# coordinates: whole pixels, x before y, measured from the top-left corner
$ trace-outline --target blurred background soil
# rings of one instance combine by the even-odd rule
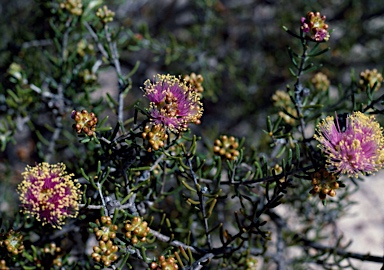
[[[360,183],[360,187],[358,191],[352,195],[354,200],[358,202],[349,209],[349,214],[341,219],[338,223],[340,232],[344,234],[345,238],[353,241],[348,251],[360,253],[369,253],[376,256],[384,256],[384,198],[383,194],[384,188],[384,172],[380,172],[375,175],[368,178],[362,183]],[[360,262],[355,260],[357,268],[363,270],[380,269],[380,265],[376,263],[366,262]]]
[[[384,2],[374,0],[356,1],[326,0],[322,1],[274,0],[262,1],[240,0],[212,1],[206,0],[164,0],[160,1],[142,0],[124,1],[104,1],[116,14],[114,25],[121,25],[123,33],[127,28],[134,34],[142,35],[147,34],[150,41],[133,51],[130,43],[121,43],[121,62],[125,71],[131,70],[136,62],[140,60],[140,67],[133,77],[133,89],[127,99],[127,104],[143,94],[138,90],[146,79],[157,73],[184,74],[194,72],[204,75],[204,113],[201,126],[196,130],[209,142],[222,133],[245,138],[256,143],[262,138],[262,130],[265,126],[265,116],[273,111],[271,97],[277,89],[283,89],[294,80],[288,70],[290,62],[286,47],[298,48],[299,44],[281,29],[284,25],[296,32],[300,27],[300,18],[310,11],[318,11],[327,16],[327,22],[333,31],[329,43],[331,50],[317,61],[323,64],[321,71],[327,75],[333,85],[349,85],[352,70],[357,76],[362,70],[376,68],[382,72],[384,55]],[[358,203],[351,208],[350,215],[338,222],[340,232],[345,234],[346,239],[354,239],[349,251],[360,252],[380,256],[384,255],[384,173],[379,173],[360,184],[360,190],[353,196]],[[20,0],[8,1],[0,0],[0,30],[2,34],[0,41],[0,74],[4,74],[12,62],[27,62],[40,47],[30,51],[30,55],[21,54],[23,47],[28,42],[45,39],[48,27],[44,12],[39,6],[44,1]],[[6,153],[0,154],[0,181],[7,180],[0,185],[1,201],[0,211],[7,211],[15,207],[11,202],[16,201],[16,195],[12,191],[20,179],[20,173],[26,164],[31,164],[35,156],[35,139],[28,133],[20,132],[16,137],[17,144],[8,146]],[[111,71],[105,70],[100,74],[99,82],[109,93],[116,87],[109,84]],[[362,262],[359,269],[380,269],[377,264]],[[6,81],[5,74],[0,80]]]

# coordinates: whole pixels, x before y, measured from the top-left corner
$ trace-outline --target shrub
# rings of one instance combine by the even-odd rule
[[[383,263],[383,257],[349,252],[341,234],[333,239],[332,227],[346,212],[353,201],[354,183],[382,169],[384,162],[384,143],[383,130],[378,121],[382,114],[382,74],[376,69],[366,69],[357,80],[352,72],[350,85],[334,87],[320,63],[329,50],[329,43],[332,39],[332,22],[319,12],[309,12],[295,19],[297,28],[283,27],[279,35],[293,44],[288,48],[289,70],[294,82],[275,92],[261,132],[257,132],[259,121],[243,138],[233,129],[215,130],[212,120],[204,126],[204,115],[215,107],[223,110],[214,117],[220,122],[234,123],[240,111],[246,120],[256,117],[244,93],[237,93],[240,100],[230,100],[217,87],[240,89],[246,84],[241,78],[237,58],[232,62],[216,63],[217,69],[229,64],[228,74],[238,85],[215,85],[216,78],[223,73],[202,66],[210,61],[194,61],[193,57],[210,57],[204,51],[196,49],[199,37],[189,38],[196,29],[187,32],[185,41],[175,40],[170,44],[150,36],[147,24],[122,28],[123,22],[114,23],[116,13],[99,1],[39,1],[39,14],[43,14],[43,36],[22,46],[17,56],[12,57],[3,80],[0,98],[1,115],[0,140],[5,166],[16,173],[17,188],[7,181],[12,173],[2,175],[2,187],[19,192],[18,205],[1,212],[0,251],[0,269],[14,268],[117,269],[268,269],[271,265],[279,269],[309,269],[315,265],[328,269],[354,267],[352,259]],[[194,8],[207,9],[203,15],[213,20],[206,27],[222,23],[217,14],[227,14],[228,8],[219,1],[196,1]],[[118,87],[104,91],[99,82],[104,73]],[[15,148],[21,161],[30,164],[25,167],[11,158]],[[231,116],[231,107],[241,107],[241,100],[246,104]],[[201,41],[208,41],[207,33],[201,32]],[[224,107],[216,106],[222,97],[226,102]],[[250,85],[256,77],[246,74]],[[154,64],[144,62],[149,54]],[[10,197],[6,200],[12,205],[15,198]],[[324,238],[333,244],[325,245]],[[123,53],[134,55],[124,58]]]

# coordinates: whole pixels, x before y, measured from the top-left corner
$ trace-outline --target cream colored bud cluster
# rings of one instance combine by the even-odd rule
[[[381,73],[379,73],[377,69],[373,69],[373,70],[366,69],[366,70],[360,73],[359,88],[362,91],[366,91],[367,89],[368,84],[371,90],[375,86],[376,83],[376,86],[375,91],[377,91],[380,87],[383,80],[383,77]]]
[[[90,43],[85,39],[81,39],[77,44],[76,49],[77,53],[80,57],[84,57],[87,55],[94,55],[95,53],[94,45]]]
[[[339,188],[340,185],[337,181],[337,177],[333,174],[329,172],[324,168],[322,168],[315,172],[311,175],[313,188],[310,192],[313,195],[318,194],[318,195],[321,200],[325,200],[326,199],[326,195],[328,195],[332,197],[336,196],[336,192],[335,190]]]
[[[41,249],[42,253],[46,254],[50,254],[50,255],[54,256],[52,263],[57,266],[60,267],[62,266],[62,259],[60,255],[61,251],[62,251],[60,247],[57,247],[55,243],[51,243],[46,245]]]
[[[74,15],[79,16],[82,14],[83,10],[83,5],[81,0],[67,0],[65,1],[60,3],[60,7],[61,9],[65,9],[69,11],[70,13]]]
[[[89,113],[88,112],[87,110],[83,110],[80,112],[73,110],[71,116],[72,119],[77,123],[72,126],[78,134],[82,133],[82,132],[89,136],[93,136],[96,129],[96,125],[98,121],[97,117],[96,116],[93,112]]]
[[[118,259],[118,255],[116,253],[118,250],[118,246],[113,242],[116,237],[117,231],[119,230],[119,226],[113,224],[111,217],[107,216],[102,216],[101,218],[96,220],[95,222],[97,226],[93,230],[96,236],[99,241],[98,245],[93,247],[92,257],[96,262],[104,264],[107,268],[109,266]],[[147,242],[147,236],[150,230],[147,222],[140,217],[133,217],[132,219],[126,220],[122,229],[125,237],[129,239],[133,246],[141,242]]]
[[[161,148],[163,148],[168,138],[168,136],[166,132],[164,127],[160,124],[155,124],[157,125],[149,125],[145,126],[144,131],[142,134],[143,139],[147,141],[147,149],[149,153],[153,150],[157,151]]]
[[[200,94],[201,94],[204,92],[204,88],[203,88],[202,84],[204,80],[203,76],[200,74],[192,73],[189,75],[184,76],[184,81],[192,87],[192,89],[193,89]]]
[[[320,72],[318,72],[312,77],[311,81],[315,89],[320,92],[324,92],[328,90],[330,85],[330,82],[328,78],[324,73]]]
[[[112,224],[112,219],[108,216],[102,216],[101,218],[96,220],[96,223],[99,227],[94,228],[94,232],[96,236],[97,239],[106,242],[111,239],[114,239],[116,236],[116,231],[118,230],[118,226],[114,224]]]
[[[213,150],[216,155],[219,155],[223,158],[230,160],[236,160],[240,153],[238,149],[239,145],[239,144],[236,138],[232,136],[228,137],[227,135],[223,135],[219,137],[221,138],[215,140]]]
[[[276,91],[272,97],[274,107],[281,108],[285,109],[286,113],[282,111],[279,111],[278,114],[287,124],[294,124],[296,120],[295,119],[294,117],[297,117],[297,113],[291,101],[289,94],[285,91],[280,90],[276,90]]]
[[[112,262],[116,261],[118,257],[115,253],[118,251],[118,247],[113,244],[112,240],[116,237],[116,233],[118,229],[118,226],[112,223],[111,217],[107,216],[103,216],[99,219],[96,219],[95,223],[99,226],[93,229],[97,239],[100,240],[98,246],[94,246],[93,249],[92,257],[95,261],[100,262],[104,264],[104,266],[110,266]]]
[[[51,244],[47,244],[43,249],[42,247],[42,252],[48,254],[48,253],[54,255],[55,253],[59,253],[61,252],[61,248],[56,246],[56,244],[54,243],[49,243]]]
[[[107,6],[103,6],[103,7],[98,9],[96,13],[96,16],[100,18],[103,23],[106,24],[109,22],[112,22],[115,15],[115,12],[109,10]]]
[[[175,270],[179,269],[179,267],[177,263],[177,261],[173,256],[169,256],[166,260],[165,256],[161,256],[159,257],[159,261],[158,263],[154,262],[151,263],[150,268],[152,270]]]
[[[0,235],[0,247],[3,246],[5,247],[11,256],[15,256],[19,254],[24,250],[23,237],[20,232],[15,232],[15,231],[11,229],[4,235]],[[0,268],[0,269],[4,269],[2,268]]]
[[[83,71],[79,72],[79,75],[82,79],[85,84],[91,84],[97,81],[97,75],[88,69],[84,69]]]
[[[149,226],[148,228],[148,223],[145,221],[140,217],[135,217],[131,219],[133,220],[128,220],[125,225],[125,227],[124,227],[126,231],[125,236],[129,239],[130,239],[133,245],[136,245],[139,241],[144,242],[148,241],[147,240],[147,236],[150,230]]]
[[[100,240],[98,246],[94,246],[93,249],[92,257],[95,261],[103,263],[106,267],[110,266],[112,263],[118,259],[118,257],[116,253],[118,250],[118,246],[113,244],[112,240],[105,241],[101,240]]]

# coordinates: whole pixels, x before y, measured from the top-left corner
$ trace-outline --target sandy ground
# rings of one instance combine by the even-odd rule
[[[347,239],[353,239],[353,242],[347,251],[363,253],[369,253],[376,256],[384,256],[384,182],[384,171],[368,178],[364,182],[359,185],[360,187],[359,191],[353,195],[358,204],[352,206],[349,216],[345,217],[338,222],[339,228],[344,234]],[[380,269],[382,265],[375,263],[354,261],[359,270],[369,270]]]

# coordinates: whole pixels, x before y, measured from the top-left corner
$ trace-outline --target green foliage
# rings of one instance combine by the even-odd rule
[[[63,162],[81,183],[83,193],[77,218],[69,219],[60,231],[17,212],[11,220],[2,220],[0,233],[1,267],[95,269],[110,267],[117,269],[176,269],[175,264],[181,269],[266,269],[271,266],[280,269],[309,269],[317,264],[326,269],[353,267],[352,259],[383,263],[383,257],[349,252],[342,235],[330,240],[330,232],[336,221],[343,217],[354,203],[353,196],[360,178],[337,174],[333,183],[338,195],[316,193],[316,173],[325,171],[330,161],[317,147],[318,142],[312,137],[320,120],[337,112],[361,112],[379,116],[383,114],[383,94],[379,79],[372,83],[351,73],[349,83],[336,85],[317,71],[331,74],[330,42],[312,40],[300,27],[301,10],[277,18],[292,26],[277,30],[279,25],[271,25],[266,15],[254,24],[246,22],[251,10],[237,3],[232,6],[220,1],[195,1],[180,5],[174,2],[168,6],[156,4],[141,7],[113,1],[108,9],[101,1],[53,1],[37,1],[36,15],[29,20],[41,25],[38,32],[25,33],[22,40],[14,40],[19,49],[4,56],[6,65],[0,92],[0,157],[16,170],[28,163],[32,165],[44,161],[50,163]],[[155,73],[189,75],[194,72],[203,75],[204,115],[201,126],[189,126],[184,131],[168,129],[164,121],[159,121],[164,129],[157,129],[151,106],[157,102],[142,97],[145,90],[143,82]],[[11,229],[23,235],[23,252],[15,256],[7,252],[6,241]],[[89,134],[83,130],[85,120],[73,119],[73,110],[93,112],[97,117],[96,128]],[[225,141],[222,153],[215,151],[215,140],[223,133],[229,133],[241,139],[232,144]],[[132,18],[118,15],[119,7],[131,8]],[[163,111],[172,110],[176,99],[159,104]],[[282,84],[285,89],[272,96],[273,107],[265,102]],[[25,143],[22,156],[19,147],[27,137],[32,146]],[[192,82],[186,82],[187,89],[198,92]],[[132,9],[143,14],[143,21],[136,18]],[[229,158],[225,154],[227,149],[237,151]],[[267,31],[263,35],[256,30],[265,26]],[[21,156],[19,161],[12,159],[17,152]],[[281,14],[281,7],[276,6],[274,12]],[[300,250],[292,255],[290,249]],[[347,46],[342,39],[340,47]]]

